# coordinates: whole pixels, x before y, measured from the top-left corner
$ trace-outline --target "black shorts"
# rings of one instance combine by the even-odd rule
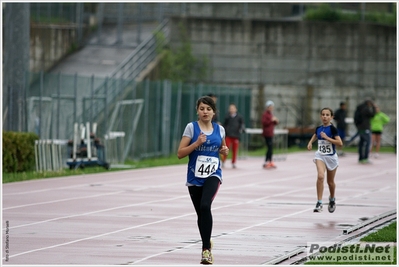
[[[372,134],[376,135],[380,135],[383,133],[380,131],[372,131]]]

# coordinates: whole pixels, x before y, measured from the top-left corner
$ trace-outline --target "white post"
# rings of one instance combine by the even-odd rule
[[[91,149],[90,134],[90,122],[86,122],[86,128],[87,144],[87,156],[90,161],[91,158]]]
[[[41,140],[35,140],[35,158],[36,168],[36,172],[40,171],[39,170],[39,141]]]
[[[93,123],[93,130],[92,131],[94,135],[96,134],[97,124],[98,123]]]
[[[73,150],[72,157],[75,162],[76,159],[76,153],[78,142],[77,144],[78,140],[78,123],[75,123],[74,126],[73,144]]]
[[[85,130],[86,130],[83,123],[82,125],[81,123],[80,127],[81,131],[81,139],[84,139],[85,137]]]

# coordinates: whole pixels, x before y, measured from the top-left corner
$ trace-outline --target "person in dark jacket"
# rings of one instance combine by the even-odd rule
[[[236,168],[236,163],[238,152],[240,142],[240,138],[241,134],[245,130],[245,126],[243,117],[237,112],[237,108],[235,104],[230,104],[228,113],[224,120],[223,126],[226,132],[226,145],[229,149],[232,148],[232,164],[233,168]],[[223,155],[221,157],[222,163],[223,167],[226,160],[227,156]]]
[[[212,122],[214,122],[220,124],[219,119],[218,111],[216,111],[214,117],[213,115]],[[211,97],[215,103],[216,105],[217,103],[217,99],[218,99],[217,95],[213,94],[214,93],[210,93],[206,95],[210,97]]]
[[[334,119],[336,122],[337,123],[336,127],[338,131],[338,133],[342,141],[344,141],[345,140],[347,124],[345,120],[347,116],[346,104],[345,102],[341,102],[340,104],[340,108],[335,111],[334,115]],[[337,154],[341,156],[344,155],[342,148],[340,148],[338,152],[337,150]]]
[[[266,102],[265,106],[266,108],[262,116],[262,125],[263,131],[262,135],[264,136],[267,148],[265,160],[263,167],[267,169],[273,168],[277,167],[276,166],[272,160],[273,150],[273,146],[274,126],[279,123],[278,118],[273,115],[274,103],[274,102],[270,100]]]
[[[358,146],[359,163],[364,164],[369,164],[369,155],[371,140],[370,120],[376,113],[375,107],[371,99],[366,99],[364,102],[357,106],[354,117],[354,121],[358,131],[360,139]]]

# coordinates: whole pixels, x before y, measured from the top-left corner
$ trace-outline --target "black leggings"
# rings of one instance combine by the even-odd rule
[[[265,156],[265,161],[272,161],[273,149],[273,137],[265,137],[265,142],[267,146],[266,157]]]
[[[190,196],[197,214],[197,223],[201,237],[202,243],[202,249],[210,249],[210,242],[212,230],[213,222],[211,210],[211,205],[215,197],[220,185],[220,179],[214,176],[206,178],[205,182],[203,186],[189,186],[188,188]]]

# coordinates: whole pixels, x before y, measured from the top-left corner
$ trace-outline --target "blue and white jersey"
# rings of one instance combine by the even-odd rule
[[[316,136],[317,134],[318,142],[318,148],[317,152],[321,154],[322,155],[334,155],[336,152],[336,146],[330,142],[321,137],[321,132],[323,132],[329,137],[333,139],[335,139],[335,137],[339,135],[338,131],[334,125],[331,124],[327,126],[322,125],[317,127],[315,131]]]
[[[204,143],[189,154],[189,159],[187,173],[187,181],[186,185],[190,186],[191,185],[202,186],[207,178],[211,176],[215,176],[219,178],[222,183],[222,173],[219,156],[219,150],[222,144],[222,140],[225,136],[225,131],[223,126],[213,122],[213,132],[203,132],[206,134],[207,138],[206,142]],[[191,138],[190,145],[196,141],[201,133],[197,120],[188,124],[187,125],[183,135]]]

